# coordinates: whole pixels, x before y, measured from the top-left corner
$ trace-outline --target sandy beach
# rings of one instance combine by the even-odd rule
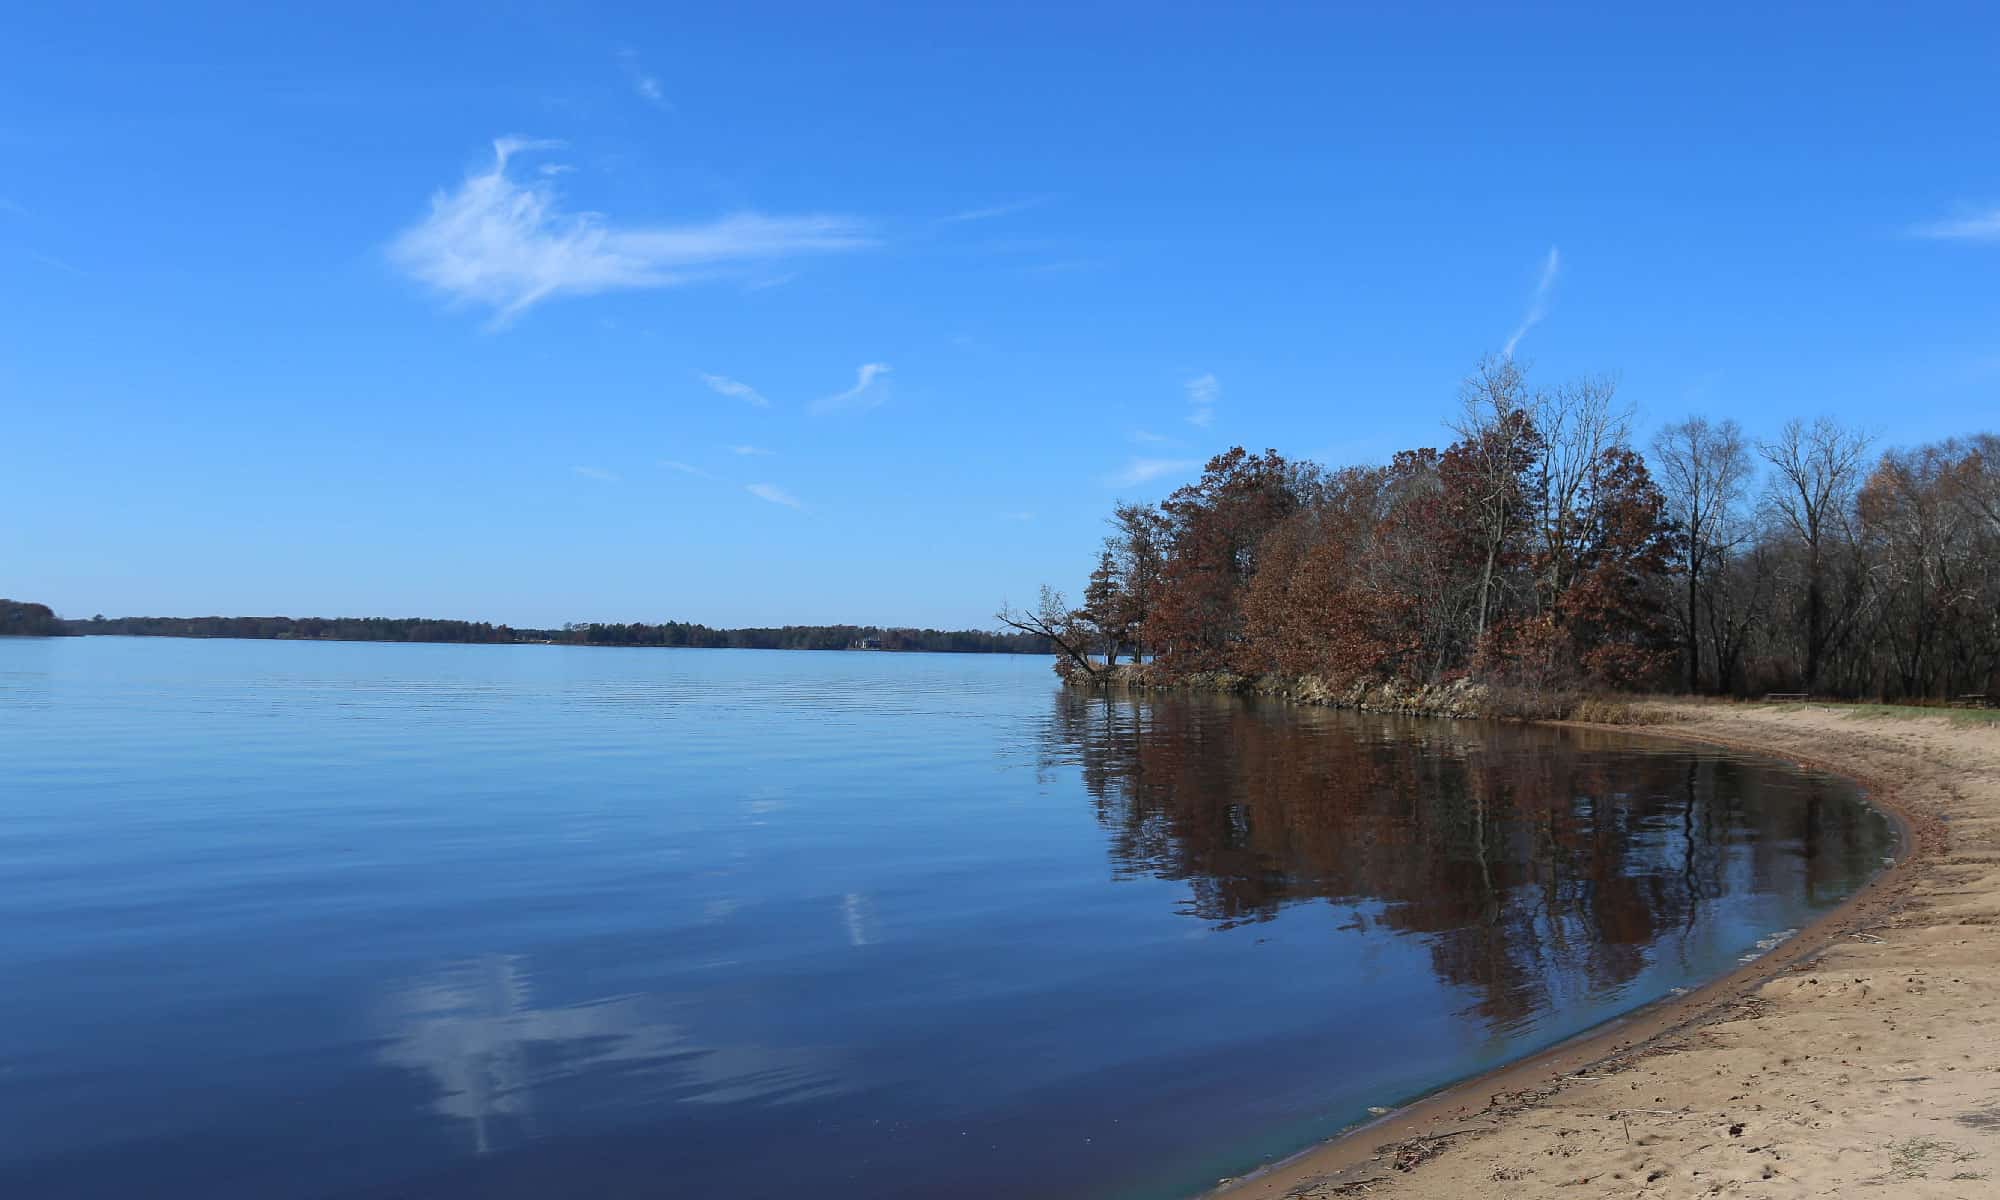
[[[2000,1048],[1995,1029],[2000,991],[2000,724],[1865,715],[1835,707],[1669,705],[1654,733],[1767,753],[1850,775],[1906,826],[1906,856],[1849,903],[1756,962],[1680,1000],[1659,1004],[1588,1037],[1450,1090],[1218,1191],[1230,1200],[1301,1200],[1356,1196],[1411,1197],[2000,1196]]]

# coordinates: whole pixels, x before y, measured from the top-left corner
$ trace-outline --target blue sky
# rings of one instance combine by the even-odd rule
[[[723,624],[837,621],[984,626],[999,601],[1082,578],[1115,498],[1155,499],[1231,443],[1349,462],[1441,440],[1456,381],[1481,354],[1510,344],[1541,378],[1614,371],[1641,431],[1698,411],[1767,431],[1789,415],[1834,414],[1901,444],[2000,424],[2000,170],[1990,11],[1563,7],[1343,11],[1330,6],[1016,6],[982,14],[963,6],[16,6],[0,24],[0,593],[48,601],[64,613],[425,614],[537,623],[676,618]]]

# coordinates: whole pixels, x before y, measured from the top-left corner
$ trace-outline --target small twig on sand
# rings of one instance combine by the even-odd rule
[[[1631,1142],[1630,1119],[1632,1115],[1648,1115],[1674,1117],[1685,1115],[1687,1110],[1639,1109],[1621,1109],[1609,1115],[1620,1121],[1626,1142]]]

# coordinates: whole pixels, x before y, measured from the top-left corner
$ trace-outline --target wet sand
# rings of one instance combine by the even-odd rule
[[[1848,903],[1767,956],[1687,996],[1657,1004],[1571,1043],[1434,1096],[1218,1191],[1227,1200],[1316,1200],[1329,1197],[1648,1197],[1767,1196],[2000,1197],[2000,724],[1957,725],[1944,718],[1857,717],[1838,707],[1665,705],[1672,723],[1638,730],[1780,756],[1854,777],[1904,826],[1905,856]]]

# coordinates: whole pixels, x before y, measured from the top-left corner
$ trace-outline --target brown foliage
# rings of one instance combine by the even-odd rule
[[[1383,472],[1352,468],[1332,480],[1323,504],[1299,510],[1271,531],[1260,549],[1258,570],[1248,585],[1243,605],[1246,638],[1236,669],[1251,674],[1316,675],[1338,684],[1378,672],[1394,645],[1393,632],[1381,618],[1388,605],[1362,571],[1374,539]]]
[[[1168,532],[1169,549],[1145,625],[1145,638],[1165,663],[1175,670],[1214,670],[1232,667],[1243,635],[1242,595],[1257,570],[1260,550],[1268,533],[1300,506],[1305,471],[1270,450],[1256,457],[1238,446],[1210,460],[1200,479],[1173,492],[1161,506]]]
[[[1869,471],[1863,436],[1830,421],[1794,422],[1756,449],[1769,468],[1758,513],[1749,511],[1751,457],[1740,429],[1695,418],[1667,427],[1653,443],[1666,490],[1627,440],[1628,420],[1607,380],[1586,380],[1534,392],[1516,363],[1487,359],[1464,384],[1453,445],[1398,452],[1387,466],[1335,471],[1234,447],[1156,507],[1122,504],[1080,611],[1046,614],[1041,624],[1109,659],[1128,652],[1160,680],[1200,673],[1316,678],[1335,688],[1370,682],[1446,683],[1465,676],[1526,696],[1657,689],[1679,680],[1695,691],[1815,690],[1837,694],[1941,698],[2000,687],[2000,439],[1990,434],[1887,454]],[[1069,654],[1071,669],[1090,671],[1086,655]]]
[[[1487,365],[1473,383],[1461,440],[1444,450],[1404,451],[1387,468],[1351,468],[1328,476],[1269,451],[1257,456],[1237,447],[1211,460],[1200,479],[1170,494],[1151,524],[1122,507],[1115,522],[1125,533],[1112,540],[1092,577],[1083,614],[1110,652],[1142,638],[1168,676],[1202,672],[1319,677],[1336,686],[1368,678],[1439,682],[1471,671],[1524,687],[1631,686],[1654,680],[1670,647],[1659,603],[1667,550],[1664,502],[1638,456],[1608,433],[1608,386],[1564,394],[1563,403],[1535,400],[1567,440],[1555,448],[1538,433],[1516,370]],[[1163,547],[1143,592],[1119,581],[1140,539]],[[1118,624],[1129,613],[1142,613],[1137,638]]]

